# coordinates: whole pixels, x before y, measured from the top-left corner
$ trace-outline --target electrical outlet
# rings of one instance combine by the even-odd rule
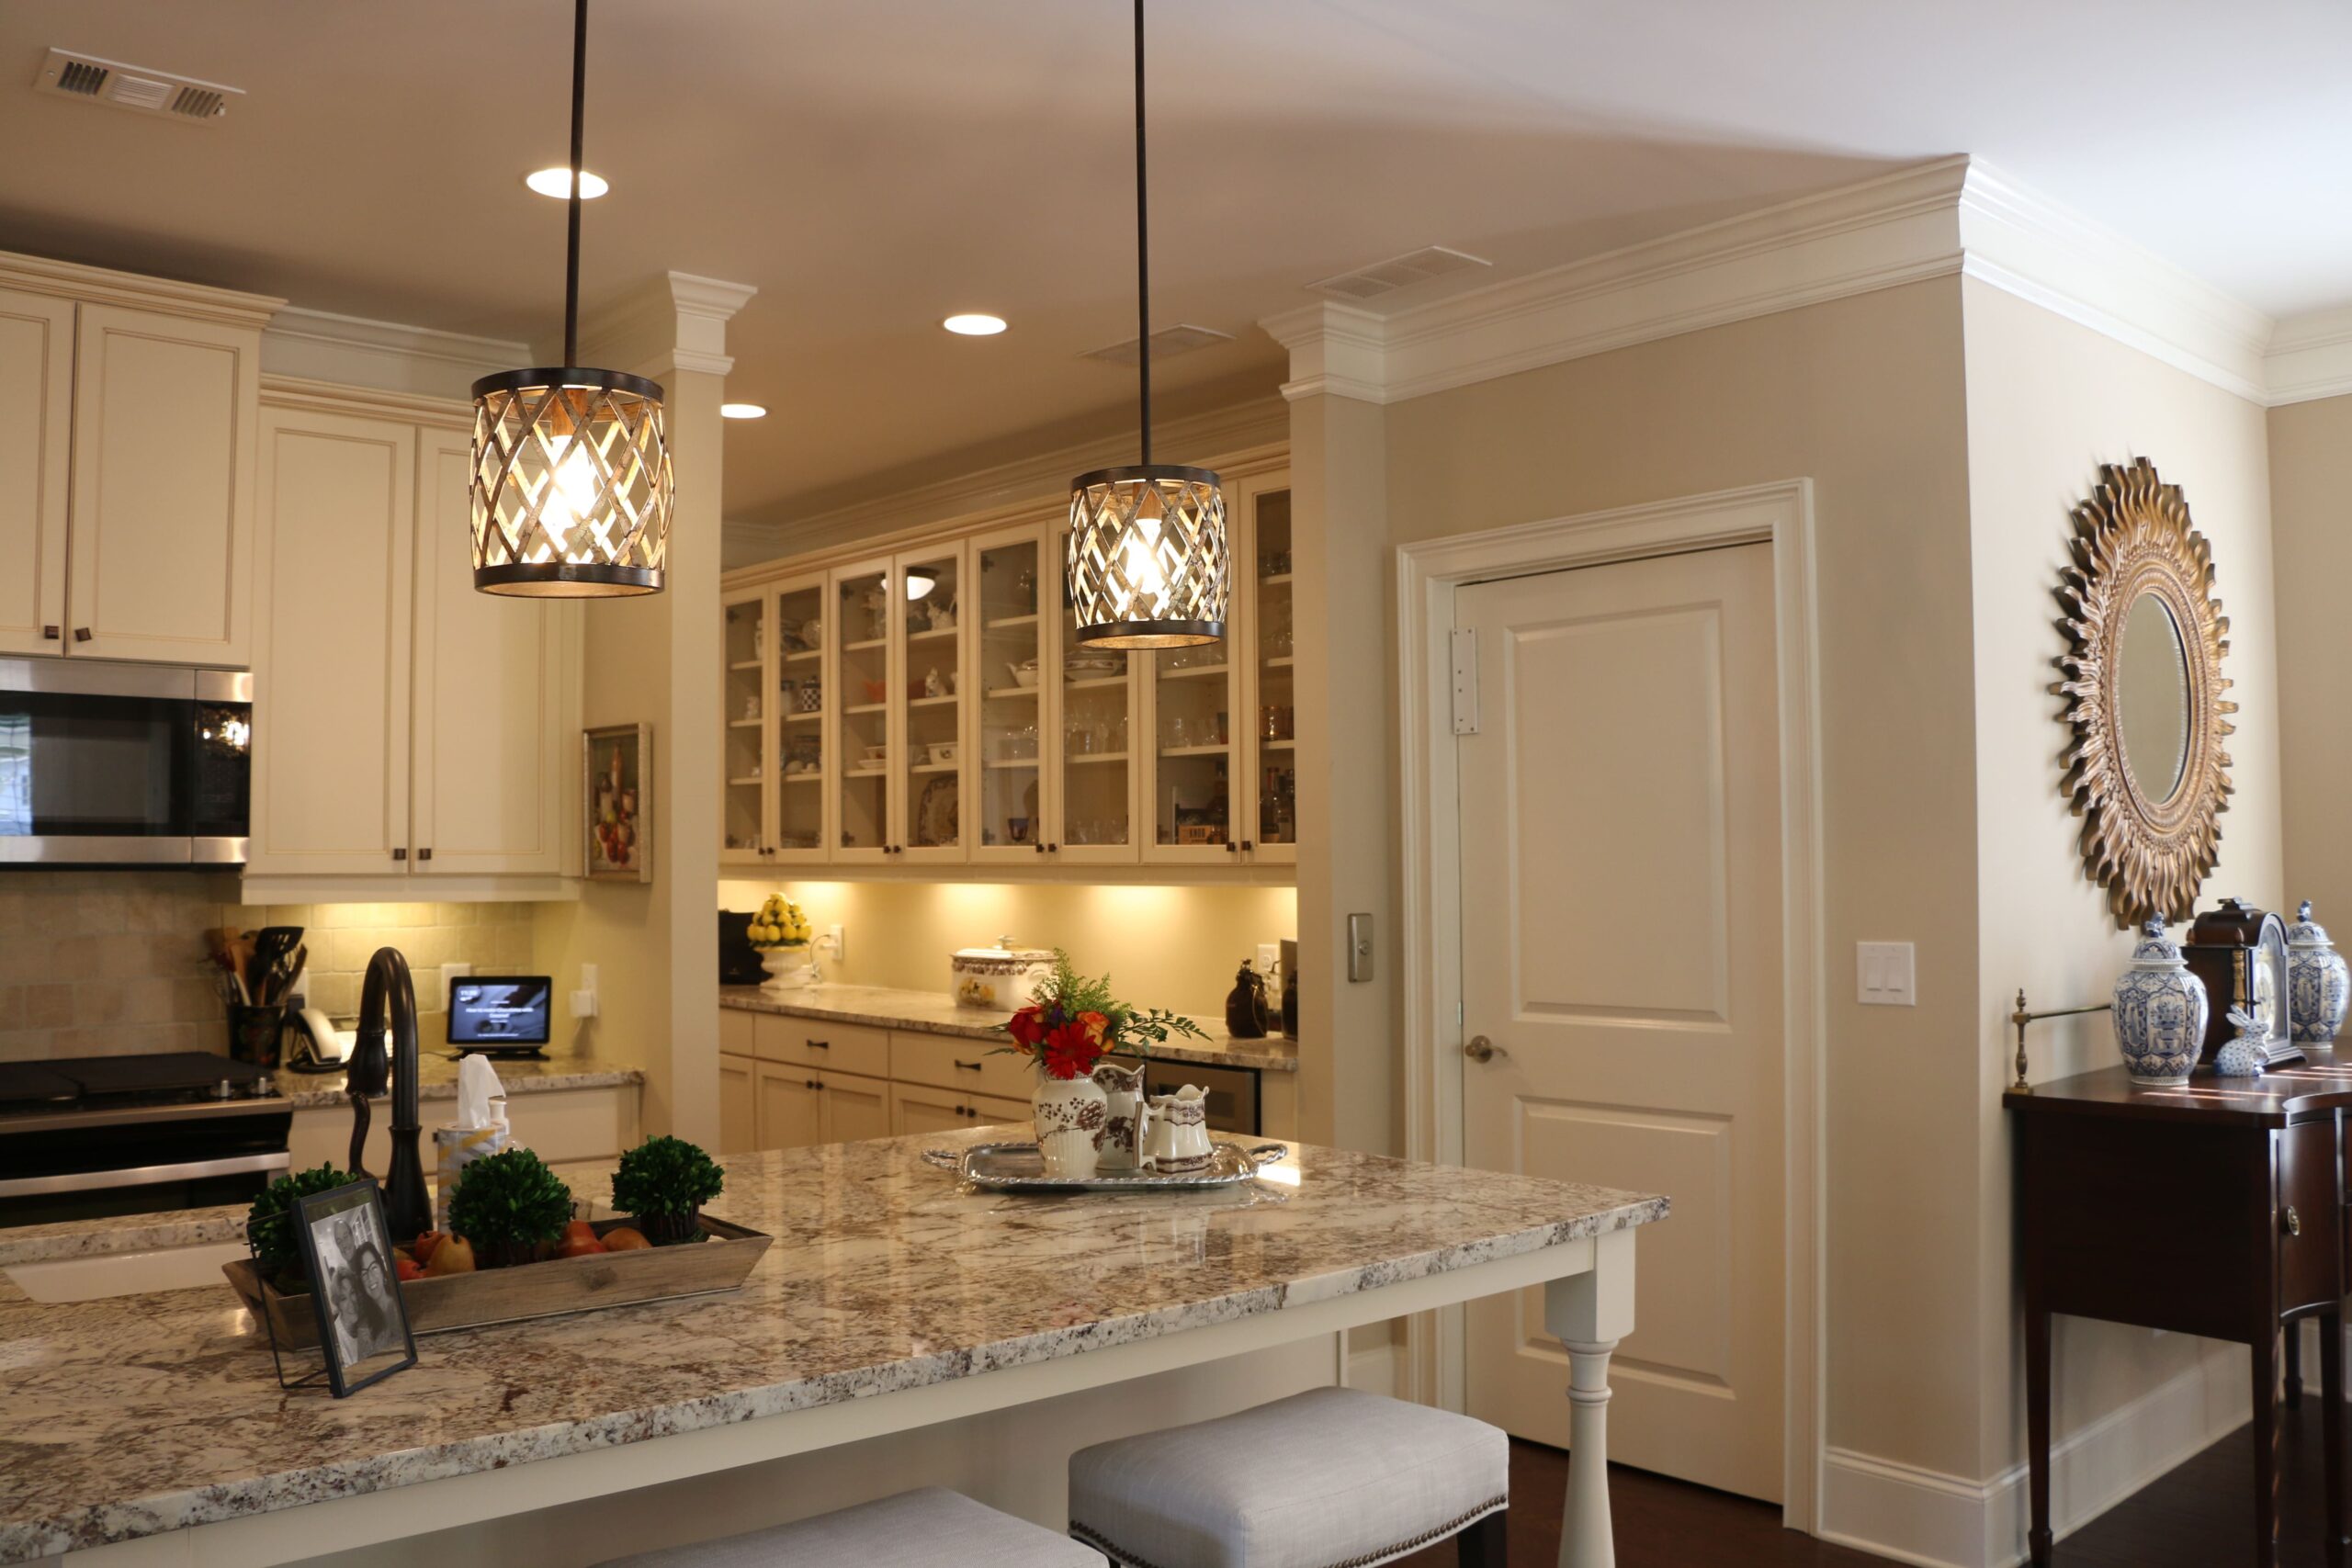
[[[569,995],[570,1016],[577,1021],[599,1017],[599,967],[594,963],[583,963],[580,967],[580,988],[572,990]]]
[[[1279,944],[1261,942],[1256,946],[1255,969],[1261,975],[1272,975],[1278,962]]]
[[[1863,1005],[1916,1006],[1915,946],[1910,942],[1859,942],[1857,946],[1858,964],[1858,1001]]]
[[[845,925],[835,923],[830,926],[826,933],[830,942],[830,954],[836,963],[846,963],[845,934]]]
[[[471,975],[473,967],[470,962],[459,961],[439,965],[441,1009],[445,1013],[450,1010],[455,979]]]

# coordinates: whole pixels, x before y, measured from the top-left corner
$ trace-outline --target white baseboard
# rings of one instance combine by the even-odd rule
[[[2027,1470],[2022,1463],[1983,1483],[1832,1447],[1824,1455],[1820,1538],[1922,1568],[2010,1568],[2025,1561],[2029,1511]],[[2249,1421],[2251,1411],[2245,1352],[2216,1346],[2195,1367],[2052,1444],[2052,1529],[2062,1539],[2188,1458]]]

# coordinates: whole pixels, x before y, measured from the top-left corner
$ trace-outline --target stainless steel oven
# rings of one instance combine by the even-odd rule
[[[1254,1136],[1261,1132],[1260,1076],[1257,1069],[1199,1065],[1169,1059],[1147,1059],[1146,1084],[1151,1093],[1170,1093],[1190,1083],[1204,1089],[1207,1123],[1211,1130]]]
[[[0,660],[0,865],[106,866],[236,865],[247,859],[254,678],[247,672],[60,659]]]

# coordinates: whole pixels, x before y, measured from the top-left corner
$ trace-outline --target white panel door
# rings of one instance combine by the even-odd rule
[[[384,874],[403,873],[410,863],[411,612],[416,434],[406,424],[271,408],[262,421],[258,549],[254,765],[249,872],[255,874]]]
[[[471,446],[463,432],[426,431],[420,444],[415,558],[413,767],[413,835],[418,874],[559,874],[560,867],[567,734],[560,718],[563,618],[571,606],[480,593],[473,588],[468,483]]]
[[[1478,734],[1459,739],[1464,1040],[1490,1039],[1491,1060],[1464,1060],[1464,1149],[1470,1165],[1670,1196],[1672,1218],[1643,1235],[1637,1325],[1612,1362],[1611,1459],[1750,1496],[1778,1501],[1781,1491],[1783,1297],[1782,1071],[1778,761],[1771,561],[1761,545],[1476,585],[1458,593],[1456,624],[1476,629],[1481,683]],[[1475,1303],[1468,1312],[1470,1409],[1517,1434],[1566,1448],[1564,1352],[1544,1330],[1541,1291]]]
[[[244,668],[248,662],[259,337],[255,331],[109,306],[79,307],[69,578],[71,652],[99,657]]]
[[[10,566],[0,577],[0,653],[56,655],[64,651],[68,495],[74,343],[74,306],[69,299],[0,290],[0,558]]]

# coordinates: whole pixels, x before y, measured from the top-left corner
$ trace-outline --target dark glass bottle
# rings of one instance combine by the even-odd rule
[[[1227,996],[1226,1010],[1227,1031],[1231,1037],[1244,1039],[1262,1039],[1268,1032],[1268,1001],[1263,979],[1246,959],[1239,967],[1235,987]]]

